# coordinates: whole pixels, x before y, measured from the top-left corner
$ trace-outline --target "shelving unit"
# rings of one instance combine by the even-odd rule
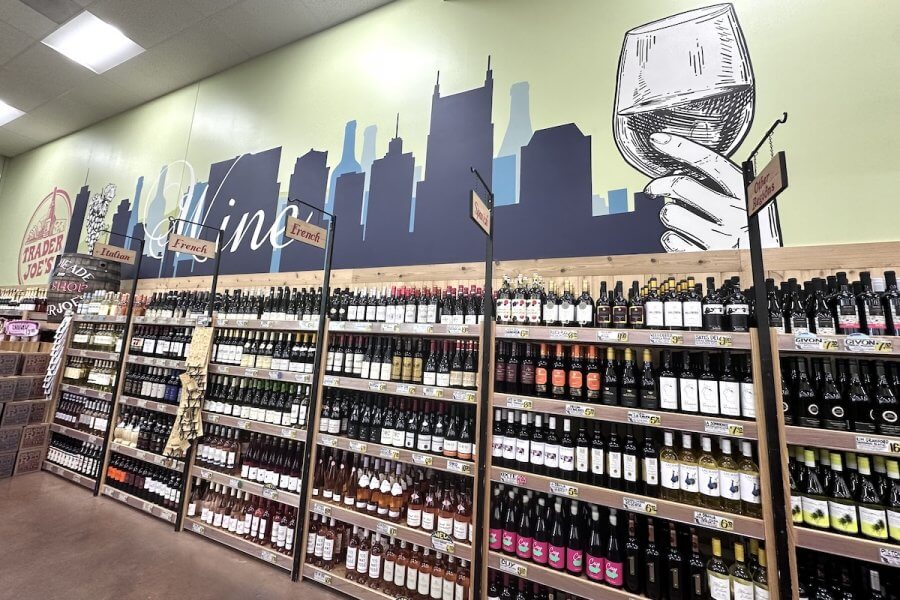
[[[304,579],[311,580],[352,597],[361,600],[394,600],[395,597],[369,587],[361,583],[347,579],[345,570],[343,566],[339,566],[332,570],[328,571],[309,564],[302,564],[302,575]]]
[[[47,471],[88,489],[93,490],[96,483],[95,479],[75,472],[45,460],[42,465],[42,469]]]
[[[420,384],[390,382],[368,379],[341,377],[327,374],[323,379],[323,386],[328,387],[378,393],[412,398],[433,399],[451,402],[472,403],[476,402],[478,395],[476,391],[453,388],[430,386],[424,386]]]
[[[101,489],[103,495],[128,505],[160,519],[175,524],[177,514],[175,511],[164,508],[154,503],[145,501],[137,497],[104,484]]]
[[[214,542],[226,546],[244,554],[268,563],[288,572],[292,570],[292,558],[288,556],[269,549],[219,528],[204,524],[193,518],[186,518],[184,522],[184,530],[204,537]]]
[[[583,328],[573,327],[519,326],[498,324],[496,328],[496,340],[520,340],[551,343],[586,343],[604,345],[616,345],[636,347],[655,347],[681,349],[750,350],[750,334],[741,332],[675,331],[670,330]]]
[[[507,557],[500,553],[490,550],[487,554],[487,567],[522,578],[591,600],[639,600],[642,596],[631,594],[622,589],[615,588],[592,581],[584,577],[579,577],[538,564]]]
[[[884,565],[900,566],[900,544],[892,544],[889,540],[881,541],[870,540],[802,527],[795,527],[794,529],[797,547],[823,552],[843,557],[856,559]]]

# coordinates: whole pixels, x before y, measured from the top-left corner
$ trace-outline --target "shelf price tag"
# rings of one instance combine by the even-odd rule
[[[381,323],[381,332],[399,332],[399,325],[395,323]]]
[[[469,333],[469,325],[447,325],[447,331],[448,335],[464,335]]]
[[[237,428],[247,430],[251,429],[251,422],[247,420],[238,420],[236,424]]]
[[[308,384],[311,383],[311,375],[302,373],[294,373],[294,380],[299,383],[304,383]]]
[[[900,439],[879,438],[856,435],[856,449],[861,451],[896,454],[900,454]]]
[[[260,559],[275,564],[277,561],[277,555],[274,553],[266,550],[262,550],[259,555]]]
[[[324,573],[320,571],[316,570],[313,574],[313,580],[319,583],[326,585],[331,585],[332,579],[331,575]]]
[[[228,487],[240,489],[242,486],[242,481],[238,479],[233,478],[229,478],[227,484]]]
[[[507,484],[518,486],[524,486],[527,480],[526,476],[518,473],[504,472],[500,472],[500,481]]]
[[[286,428],[281,428],[281,437],[293,439],[297,439],[298,435],[296,429]]]
[[[579,491],[578,487],[551,481],[549,484],[549,492],[554,495],[573,498],[579,498]]]
[[[389,537],[396,536],[397,532],[397,528],[387,523],[379,522],[376,526],[376,531],[381,534],[389,536]]]
[[[684,338],[683,334],[672,334],[660,332],[650,333],[650,344],[669,345],[684,345]]]
[[[833,338],[818,336],[811,333],[800,333],[794,335],[794,346],[796,350],[815,351],[836,351],[838,347],[837,339]]]
[[[845,350],[849,352],[872,353],[893,353],[893,343],[890,339],[872,337],[865,334],[852,334],[844,338],[844,344]]]
[[[348,450],[359,453],[365,453],[367,450],[367,444],[357,441],[350,441],[348,444]]]
[[[879,550],[879,556],[882,563],[896,567],[900,567],[900,550],[890,548],[882,547]]]
[[[345,330],[345,322],[339,321],[332,321],[329,325],[329,330],[336,331],[341,331]]]
[[[244,376],[247,377],[255,377],[259,374],[259,369],[255,368],[245,368],[244,371]]]
[[[476,398],[475,392],[467,391],[454,391],[453,396],[454,400],[461,401],[470,402],[474,402]]]
[[[463,462],[452,460],[448,460],[446,466],[446,470],[459,473],[468,475],[472,473],[472,469],[470,464]]]
[[[530,332],[528,328],[512,327],[504,327],[503,337],[510,337],[527,338],[530,336]]]
[[[210,479],[212,474],[210,470],[200,469],[199,472],[201,478],[204,479]]]
[[[411,385],[407,384],[398,384],[395,389],[396,393],[399,394],[416,395],[416,386]]]
[[[533,410],[533,401],[529,399],[523,398],[511,397],[507,397],[506,402],[507,409],[508,408],[523,410]]]
[[[661,416],[644,412],[636,411],[629,411],[627,415],[628,423],[650,426],[661,426]]]
[[[368,387],[369,391],[382,392],[386,389],[386,384],[383,382],[376,382],[372,381],[374,382],[369,382]]]
[[[725,334],[696,334],[694,337],[694,345],[704,347],[732,347],[734,342],[733,340],[733,336]]]
[[[423,387],[423,394],[428,397],[441,398],[443,397],[443,389],[435,387]]]
[[[273,500],[277,500],[279,493],[278,491],[268,485],[263,488],[262,496],[268,499]]]
[[[372,323],[353,323],[351,328],[355,331],[372,331],[373,326]]]
[[[213,423],[218,423],[220,420],[220,415],[216,414],[213,414],[208,416],[208,420]]]
[[[571,416],[582,417],[594,417],[596,413],[594,408],[576,404],[566,404],[565,409],[566,414]]]
[[[261,320],[259,323],[259,327],[262,328],[268,329],[273,327],[273,322],[270,320]]]
[[[400,450],[387,447],[381,447],[379,453],[379,457],[387,458],[395,460],[399,459],[400,455]]]
[[[740,424],[711,420],[704,420],[704,432],[717,435],[734,436],[743,436],[744,432],[744,426]]]
[[[600,330],[597,334],[598,341],[612,343],[627,343],[629,339],[629,335],[627,331],[622,331]]]
[[[555,340],[569,340],[569,341],[578,339],[578,331],[573,329],[550,329],[548,333],[548,338]]]
[[[320,445],[331,447],[337,447],[338,441],[336,437],[332,436],[324,435],[319,435],[319,441]]]
[[[301,330],[308,330],[317,328],[317,323],[313,321],[307,320],[297,321],[297,328]]]
[[[317,502],[315,502],[312,507],[312,511],[317,514],[327,517],[331,517],[332,512],[331,507]]]
[[[153,514],[153,510],[155,506],[153,503],[149,502],[143,502],[141,506],[141,509],[145,512],[149,512],[147,513]]]
[[[658,514],[658,508],[655,503],[628,497],[623,497],[623,509],[633,512],[640,512],[649,515],[654,515]]]
[[[509,560],[505,558],[501,558],[499,564],[499,570],[512,574],[518,577],[527,577],[527,567],[518,563]]]
[[[339,377],[334,376],[330,375],[323,376],[323,384],[327,386],[334,386],[339,385],[340,381]]]
[[[199,534],[204,534],[205,530],[204,526],[197,523],[192,523],[191,528],[192,531]]]
[[[694,522],[699,526],[727,531],[734,531],[734,520],[718,515],[701,511],[694,511]]]
[[[433,462],[433,457],[428,455],[417,453],[412,453],[412,459],[414,464],[424,466],[432,466]]]
[[[412,332],[419,334],[430,334],[434,332],[434,328],[433,325],[427,324],[413,324],[412,327]]]
[[[443,532],[437,531],[431,535],[431,543],[433,548],[439,552],[451,554],[455,554],[455,546],[449,535]]]

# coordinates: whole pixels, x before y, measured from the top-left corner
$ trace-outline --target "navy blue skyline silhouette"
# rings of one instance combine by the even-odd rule
[[[334,167],[328,166],[329,151],[313,149],[296,159],[288,187],[288,199],[298,199],[336,214],[335,269],[478,261],[484,257],[484,235],[470,218],[470,190],[487,195],[469,170],[473,165],[490,185],[496,175],[498,202],[495,212],[495,259],[502,260],[655,252],[663,251],[659,239],[664,230],[658,216],[663,200],[640,193],[634,194],[634,210],[594,216],[592,189],[591,140],[573,122],[532,131],[528,109],[528,83],[513,84],[513,113],[502,146],[495,157],[492,115],[493,79],[489,63],[483,86],[442,96],[439,77],[433,88],[423,180],[416,182],[416,156],[404,150],[399,124],[384,156],[374,157],[375,126],[366,127],[361,164],[356,157],[356,120],[347,122],[340,162]],[[210,166],[208,182],[200,182],[194,190],[188,214],[198,207],[208,225],[225,229],[221,274],[301,271],[322,268],[322,250],[293,241],[276,253],[267,241],[253,251],[251,240],[264,240],[272,229],[284,229],[278,208],[285,206],[278,180],[282,147],[220,161]],[[213,274],[213,261],[195,262],[189,257],[165,252],[161,258],[145,255],[140,277]],[[146,234],[140,216],[143,177],[138,179],[133,202],[121,200],[112,219],[112,229],[143,238]],[[288,202],[298,217],[324,227],[328,225],[319,212]],[[85,186],[76,198],[73,215],[83,215],[89,194]],[[80,238],[83,221],[73,217],[69,240]],[[235,251],[231,241],[239,227],[245,235]],[[277,230],[272,239],[284,244],[283,232]]]

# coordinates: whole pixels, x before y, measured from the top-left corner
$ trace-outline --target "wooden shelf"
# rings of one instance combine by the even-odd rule
[[[491,480],[497,482],[604,506],[649,515],[668,520],[739,535],[760,539],[766,538],[764,524],[761,519],[733,514],[625,492],[583,484],[561,481],[557,479],[510,469],[491,467]]]
[[[318,319],[305,321],[289,319],[285,320],[269,320],[250,318],[229,318],[225,319],[218,316],[214,318],[213,323],[216,328],[274,330],[304,332],[316,332],[318,328]]]
[[[147,451],[140,450],[118,443],[110,441],[110,451],[163,467],[180,472],[184,471],[184,462],[181,460],[164,456]]]
[[[214,413],[207,411],[202,411],[202,417],[204,422],[208,422],[258,433],[295,440],[306,441],[308,433],[306,429],[295,428],[276,425]]]
[[[225,485],[232,488],[248,492],[254,495],[259,496],[286,504],[290,506],[299,506],[300,497],[298,494],[265,485],[236,476],[221,473],[214,470],[204,468],[194,465],[190,471],[193,476],[209,481]]]
[[[47,471],[83,487],[93,491],[96,481],[95,479],[75,472],[45,460],[42,464],[42,468]]]
[[[323,379],[323,386],[394,395],[413,398],[434,399],[445,401],[473,404],[477,401],[479,391],[433,386],[424,386],[420,384],[400,383],[330,375],[325,375]]]
[[[368,587],[367,585],[346,579],[344,565],[339,565],[329,571],[324,570],[307,563],[302,566],[302,574],[304,579],[314,581],[325,586],[343,593],[359,600],[394,600],[394,596]]]
[[[115,352],[97,351],[93,350],[73,349],[69,348],[66,353],[68,357],[80,357],[95,360],[99,360],[118,361],[119,354]]]
[[[476,338],[480,335],[482,327],[480,324],[457,325],[437,324],[418,324],[408,323],[398,324],[340,321],[333,321],[328,324],[330,332],[356,333],[363,334],[429,336],[463,338]]]
[[[99,446],[103,444],[103,438],[98,435],[92,434],[54,422],[50,424],[50,431],[76,439],[86,443]]]
[[[785,433],[786,442],[790,445],[810,446],[835,450],[893,457],[900,455],[900,437],[894,437],[871,434],[794,426],[785,426]]]
[[[208,372],[212,374],[218,374],[229,375],[259,379],[307,384],[312,384],[312,374],[278,370],[263,369],[215,364],[210,363],[208,366]]]
[[[844,335],[822,335],[812,334],[806,335],[778,334],[778,352],[797,353],[852,354],[867,358],[888,357],[900,357],[900,337],[894,336],[870,336],[862,334]]]
[[[175,523],[176,515],[174,511],[164,508],[154,503],[146,501],[125,492],[116,489],[105,484],[102,488],[102,494],[116,500],[149,514],[155,517],[171,523]]]
[[[750,350],[750,334],[746,332],[721,332],[632,329],[617,329],[529,326],[496,325],[496,338],[545,342],[574,343],[588,343],[608,345],[668,347],[673,349]]]
[[[136,407],[172,415],[177,415],[178,405],[175,405],[142,399],[129,396],[120,396],[119,403],[124,405]]]
[[[494,393],[492,403],[495,408],[506,408],[605,421],[676,430],[757,440],[757,423],[753,421],[661,411],[652,411],[635,408],[573,402],[569,401],[501,393]]]
[[[900,557],[900,544],[892,543],[888,540],[878,541],[843,535],[835,533],[794,526],[796,546],[804,548],[832,554],[845,558],[851,558],[881,564],[895,564]]]
[[[593,600],[638,600],[643,597],[639,594],[633,594],[622,589],[615,588],[561,571],[515,557],[509,557],[494,551],[488,551],[487,567],[507,573],[581,597]]]
[[[333,502],[315,499],[311,501],[310,512],[328,517],[333,517],[338,520],[352,525],[356,525],[381,534],[388,537],[392,537],[428,548],[432,548],[461,559],[472,560],[472,548],[470,543],[453,540],[451,548],[439,543],[442,549],[438,549],[434,544],[430,533],[420,529],[410,528],[403,524],[391,522],[371,515],[355,511]]]
[[[75,314],[72,318],[72,322],[112,323],[119,323],[123,324],[126,322],[127,316],[123,315],[119,316],[95,315]]]
[[[225,530],[208,525],[191,518],[184,518],[184,530],[197,534],[238,551],[290,572],[292,568],[292,557],[267,549],[260,545],[233,534]],[[293,531],[289,531],[287,535],[293,535]]]
[[[393,460],[443,471],[474,477],[475,471],[475,464],[471,461],[448,458],[428,453],[416,452],[391,446],[385,446],[378,444],[354,440],[344,437],[325,434],[316,434],[316,441],[319,446],[348,450],[355,453]]]
[[[112,401],[113,394],[110,392],[104,392],[85,387],[63,383],[59,386],[61,391],[72,393],[86,397],[94,398],[108,401]]]
[[[129,355],[126,360],[127,363],[161,367],[180,370],[186,370],[186,363],[182,360],[177,360],[160,357],[133,356]]]
[[[135,316],[133,320],[135,324],[141,324],[165,326],[188,326],[192,327],[198,324],[198,320],[205,319],[205,315],[200,317],[159,317]]]

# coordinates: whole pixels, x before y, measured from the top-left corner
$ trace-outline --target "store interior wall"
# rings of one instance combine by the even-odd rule
[[[478,233],[466,218],[468,191],[474,184],[465,167],[478,166],[498,194],[498,258],[531,258],[741,246],[742,203],[698,171],[687,169],[697,182],[681,203],[710,207],[716,216],[697,228],[695,213],[665,208],[661,199],[641,194],[652,181],[650,191],[679,196],[667,175],[680,169],[670,161],[644,167],[617,144],[617,116],[639,113],[649,119],[674,119],[680,93],[700,97],[748,89],[752,102],[736,93],[727,102],[734,131],[712,158],[731,161],[728,177],[773,121],[787,110],[791,118],[776,132],[774,149],[787,151],[790,188],[779,199],[780,243],[787,246],[892,240],[897,234],[890,196],[900,182],[897,163],[900,91],[894,74],[900,71],[900,38],[891,30],[900,17],[900,3],[742,0],[722,5],[694,0],[609,2],[573,0],[562,5],[534,0],[400,0],[339,26],[256,59],[9,160],[0,183],[0,207],[10,218],[0,220],[0,253],[18,258],[0,263],[0,284],[46,282],[46,259],[33,249],[51,215],[57,233],[80,236],[79,208],[109,183],[117,185],[106,222],[148,237],[146,275],[204,274],[206,267],[163,256],[166,216],[200,215],[216,226],[225,225],[231,273],[315,268],[322,258],[281,243],[286,197],[305,197],[341,216],[336,259],[338,267],[390,265],[479,259]],[[723,9],[736,19],[724,40],[712,42],[700,19],[680,18],[679,13]],[[633,41],[643,37],[673,49],[671,65],[659,53],[649,65],[635,60]],[[691,134],[725,137],[713,108],[700,106],[704,113],[689,129]],[[690,70],[704,74],[695,81],[645,78],[650,89],[642,89],[634,69],[647,73]],[[617,102],[645,98],[640,110],[617,110]],[[639,30],[652,24],[657,28],[651,37]],[[769,159],[768,148],[762,149],[759,168]]]

